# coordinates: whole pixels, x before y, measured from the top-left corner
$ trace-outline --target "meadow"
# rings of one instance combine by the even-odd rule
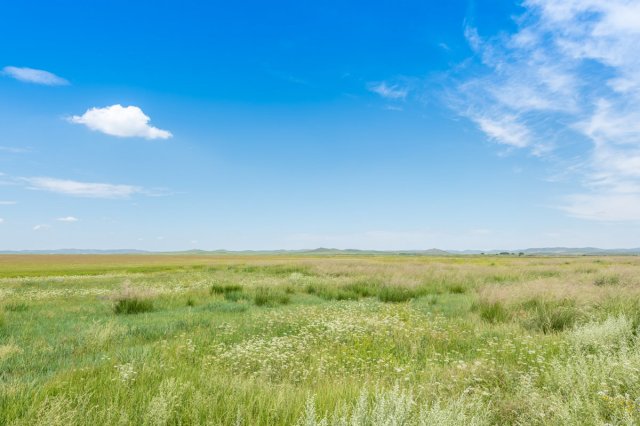
[[[428,256],[307,256],[43,255],[0,255],[0,424],[5,425],[453,425],[628,425],[640,422],[640,257]]]

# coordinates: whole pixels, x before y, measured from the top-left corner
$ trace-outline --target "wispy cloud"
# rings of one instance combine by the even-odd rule
[[[389,84],[383,81],[383,82],[370,83],[367,87],[369,91],[373,92],[382,97],[389,100],[403,100],[407,98],[408,92],[408,88],[401,86],[398,84]]]
[[[4,219],[2,218],[0,218],[0,224],[3,224],[4,223]]]
[[[467,26],[465,35],[477,59],[460,67],[461,74],[450,102],[457,111],[471,120],[493,141],[516,148],[525,148],[538,155],[543,155],[564,144],[588,141],[591,147],[584,158],[572,159],[579,167],[584,192],[567,196],[561,208],[571,216],[599,220],[640,220],[640,63],[636,49],[640,42],[640,4],[623,0],[600,1],[596,0],[528,0],[524,2],[525,13],[516,19],[518,30],[511,34],[483,38],[473,26]]]
[[[0,205],[6,205],[4,206],[10,205],[14,205],[18,203],[15,201],[0,201]]]
[[[47,71],[25,67],[7,66],[3,68],[2,73],[15,79],[24,82],[43,85],[56,86],[69,85],[70,83],[65,79]]]
[[[507,115],[502,117],[476,116],[471,118],[489,138],[499,143],[520,148],[530,145],[530,133],[527,127],[518,122],[517,117]]]
[[[4,146],[0,146],[0,151],[15,154],[27,153],[31,151],[29,148],[23,148]]]
[[[73,196],[95,198],[128,198],[135,194],[143,194],[147,192],[144,189],[138,186],[117,184],[84,182],[46,177],[33,177],[29,178],[21,178],[27,185],[30,189],[46,191]]]
[[[167,139],[172,137],[171,132],[154,127],[149,125],[150,118],[137,106],[124,106],[117,104],[102,108],[92,108],[88,110],[82,115],[77,115],[73,116],[68,119],[71,123],[78,124],[82,124],[92,130],[119,137],[141,137],[147,139]]]
[[[77,222],[79,219],[73,216],[68,216],[64,217],[61,217],[56,219],[57,221],[71,223]]]
[[[50,225],[44,224],[38,224],[33,227],[33,231],[43,231],[48,230],[52,227]]]

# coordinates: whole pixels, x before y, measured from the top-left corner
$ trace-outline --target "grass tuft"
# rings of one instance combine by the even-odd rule
[[[144,299],[133,297],[128,298],[123,298],[116,301],[113,308],[115,314],[136,314],[140,313],[149,312],[153,310],[153,302],[148,299]]]
[[[575,305],[575,301],[567,299],[558,301],[544,300],[540,298],[533,298],[523,303],[522,306],[526,312],[523,324],[526,328],[536,331],[541,331],[546,334],[555,332],[559,332],[574,326],[579,316],[579,312]]]
[[[620,283],[620,277],[617,275],[599,275],[594,281],[594,285],[599,286],[612,286],[619,285]]]
[[[112,296],[113,304],[113,310],[115,314],[135,314],[149,312],[153,310],[153,294],[152,292],[139,289],[133,289],[126,283],[121,290],[116,294]]]
[[[250,296],[242,291],[243,290],[237,290],[233,291],[229,291],[224,293],[224,299],[228,301],[234,302],[238,302],[244,300],[249,300]]]
[[[7,311],[14,312],[23,312],[27,310],[28,310],[28,304],[24,303],[16,302],[17,303],[12,303],[5,305],[4,309]]]
[[[456,294],[463,294],[467,292],[468,288],[465,286],[461,284],[453,284],[447,287],[447,289],[449,293]]]
[[[500,301],[488,302],[490,301],[481,301],[476,303],[474,307],[478,311],[481,318],[486,321],[493,324],[507,321],[509,318],[509,311],[505,307]]]
[[[290,303],[290,296],[283,292],[276,290],[268,288],[257,288],[254,297],[254,302],[256,306],[271,306],[284,305]]]
[[[398,303],[407,301],[417,297],[420,295],[418,291],[407,287],[387,285],[382,287],[377,294],[378,299],[383,302],[388,303]]]
[[[242,286],[238,284],[226,284],[214,283],[210,288],[210,292],[212,295],[215,294],[224,294],[232,292],[237,292],[242,291]]]

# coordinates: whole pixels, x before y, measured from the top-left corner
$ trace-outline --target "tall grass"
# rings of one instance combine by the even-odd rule
[[[269,306],[271,307],[281,305],[289,304],[291,299],[289,295],[281,291],[265,288],[258,288],[255,292],[253,300],[256,306]]]
[[[404,286],[399,286],[385,285],[380,288],[377,294],[378,299],[383,302],[391,303],[395,303],[404,302],[416,298],[422,294],[419,289],[411,288]]]
[[[478,311],[481,318],[486,321],[493,324],[507,321],[510,316],[508,309],[504,306],[502,302],[498,301],[489,302],[484,300],[482,301],[478,301],[473,307]]]
[[[241,292],[243,288],[240,284],[220,283],[214,283],[210,288],[210,294],[225,294],[233,292]]]
[[[152,311],[154,307],[153,298],[153,292],[132,288],[126,283],[121,290],[112,295],[113,307],[114,314],[135,314],[148,312]]]
[[[78,257],[76,266],[69,258],[27,261],[0,261],[0,349],[0,425],[142,424],[351,425],[553,425],[640,424],[640,288],[634,284],[640,273],[640,258],[474,257],[370,256],[306,257],[228,256],[193,257]]]

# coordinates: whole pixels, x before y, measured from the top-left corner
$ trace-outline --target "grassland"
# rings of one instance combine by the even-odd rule
[[[230,256],[6,256],[0,256],[0,425],[273,424],[406,425],[515,424],[570,425],[640,424],[640,257],[537,257]]]

